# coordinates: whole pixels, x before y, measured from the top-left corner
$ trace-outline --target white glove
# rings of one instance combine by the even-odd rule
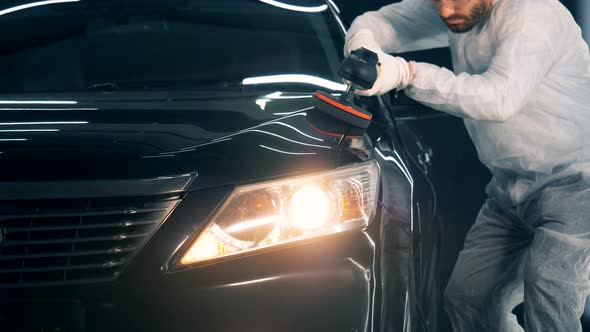
[[[355,93],[362,96],[371,96],[384,94],[394,89],[405,89],[411,82],[413,76],[411,64],[400,57],[394,57],[383,52],[381,48],[375,40],[371,31],[366,29],[362,29],[347,37],[344,50],[345,56],[354,50],[363,47],[377,53],[379,59],[378,68],[378,77],[372,88],[368,90],[356,90]]]
[[[371,89],[367,90],[356,90],[355,93],[362,96],[380,96],[394,89],[403,90],[411,83],[413,76],[410,63],[400,57],[395,57],[383,52],[377,52],[379,60],[377,67],[378,73],[377,79]]]

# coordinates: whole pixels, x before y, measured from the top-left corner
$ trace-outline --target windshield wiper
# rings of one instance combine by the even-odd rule
[[[102,83],[98,83],[92,84],[87,87],[87,90],[96,91],[120,91],[121,89],[119,85],[113,82],[106,82]]]

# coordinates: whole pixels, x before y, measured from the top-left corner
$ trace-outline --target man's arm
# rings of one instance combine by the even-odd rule
[[[378,46],[386,53],[397,53],[442,47],[448,47],[448,29],[437,13],[429,0],[405,0],[401,2],[385,6],[377,11],[368,12],[356,18],[348,31],[347,41],[356,34],[370,34]]]
[[[414,78],[405,91],[408,96],[432,108],[465,118],[498,122],[505,122],[524,107],[532,94],[545,77],[557,59],[555,45],[559,42],[561,27],[560,20],[555,18],[549,8],[516,16],[511,20],[506,20],[498,26],[498,45],[489,69],[481,75],[471,75],[464,73],[457,75],[448,70],[434,65],[423,63],[414,63]]]

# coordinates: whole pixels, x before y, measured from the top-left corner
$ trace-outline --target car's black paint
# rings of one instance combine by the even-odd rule
[[[4,104],[0,116],[0,126],[20,131],[0,132],[0,183],[50,185],[88,181],[110,184],[114,181],[158,179],[190,174],[195,177],[183,193],[183,200],[116,280],[102,283],[33,287],[17,286],[0,288],[0,326],[16,330],[50,328],[70,325],[85,331],[380,331],[402,331],[405,325],[415,326],[415,288],[411,267],[413,247],[411,236],[417,213],[428,210],[415,204],[413,193],[426,191],[422,174],[410,165],[399,141],[384,130],[392,130],[377,103],[369,105],[375,120],[366,135],[359,136],[337,124],[330,133],[315,126],[309,86],[288,95],[296,98],[284,99],[268,97],[281,89],[265,87],[253,89],[182,90],[49,93],[3,95],[2,100],[19,102]],[[314,239],[276,250],[265,251],[183,271],[171,272],[165,264],[186,240],[205,226],[211,216],[235,186],[331,169],[370,159],[377,160],[382,171],[381,190],[377,214],[367,229]],[[71,323],[52,321],[35,311],[14,310],[16,302],[22,308],[44,308]],[[416,143],[402,127],[409,153],[417,152]],[[46,105],[27,101],[77,101],[73,104]],[[52,187],[43,198],[51,199],[51,193],[65,194]],[[31,129],[55,129],[51,131],[22,131]]]

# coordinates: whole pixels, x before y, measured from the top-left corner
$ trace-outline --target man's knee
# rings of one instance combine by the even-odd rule
[[[530,259],[526,266],[524,276],[524,282],[527,287],[534,287],[543,283],[543,280],[548,278],[550,273],[547,269],[542,261],[535,259]]]
[[[485,285],[481,285],[478,287],[465,278],[460,278],[454,277],[449,282],[444,292],[444,305],[447,310],[453,310],[453,308],[459,308],[467,306],[478,309],[484,307],[488,294],[486,294]]]
[[[447,285],[445,289],[443,299],[445,308],[447,308],[457,304],[457,302],[460,302],[460,297],[461,297],[460,293],[461,291],[451,279]]]
[[[475,278],[454,274],[447,286],[444,293],[444,305],[447,311],[452,310],[463,310],[467,307],[474,311],[483,314],[487,312],[498,313],[511,310],[511,303],[516,290],[511,292],[508,288],[510,288],[514,285],[499,285],[491,280],[485,279]]]

